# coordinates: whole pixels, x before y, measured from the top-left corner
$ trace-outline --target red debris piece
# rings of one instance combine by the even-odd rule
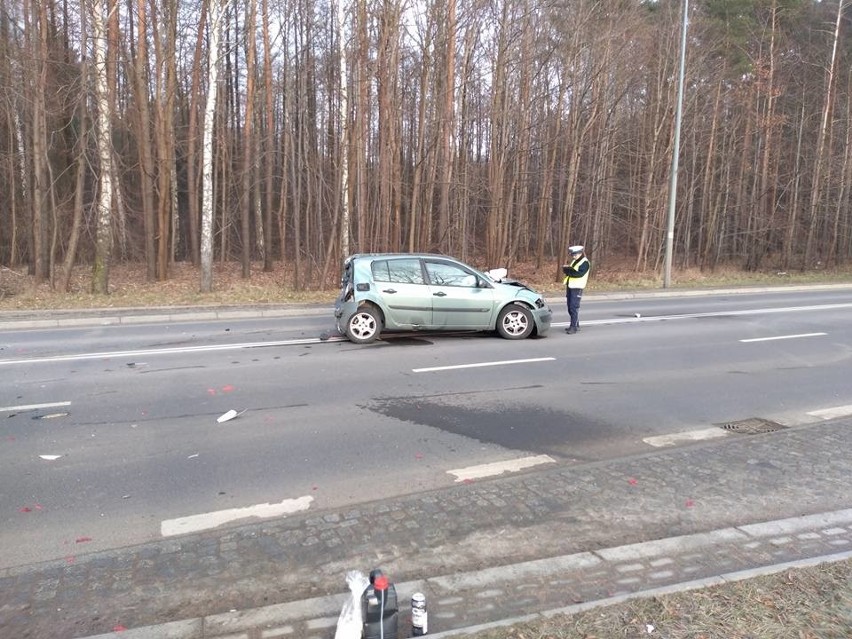
[[[236,389],[235,388],[235,387],[231,385],[227,385],[222,387],[222,392],[231,392]]]
[[[208,394],[212,396],[215,396],[216,394],[216,390],[212,388],[208,388],[207,391]]]
[[[93,541],[91,537],[80,537],[76,539],[76,543],[84,543]]]
[[[27,513],[32,512],[32,509],[31,508],[27,506],[22,506],[24,507],[19,508],[19,512],[23,513]]]
[[[694,505],[694,501],[691,499],[687,499],[685,503],[685,506],[688,508],[692,508]]]
[[[70,565],[70,564],[74,564],[76,561],[76,557],[74,556],[67,556],[65,559],[66,563]]]
[[[633,486],[637,485],[638,484],[638,480],[634,478],[629,478],[628,483]]]
[[[120,624],[118,624],[113,627],[113,632],[122,632],[127,630],[127,628]]]

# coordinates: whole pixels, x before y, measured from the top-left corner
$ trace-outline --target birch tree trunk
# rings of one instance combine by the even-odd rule
[[[823,104],[822,119],[818,135],[818,144],[814,164],[809,211],[810,215],[810,221],[804,253],[802,257],[802,268],[806,267],[809,260],[813,260],[814,240],[817,228],[821,226],[818,219],[818,211],[822,194],[822,178],[826,141],[830,124],[830,117],[833,106],[833,95],[834,79],[836,72],[838,43],[840,38],[840,30],[844,7],[847,3],[846,0],[838,0],[838,6],[832,46],[832,51],[827,75],[825,95]]]
[[[203,123],[202,162],[202,205],[201,228],[201,280],[200,291],[205,294],[213,291],[213,219],[214,197],[213,162],[214,158],[213,137],[218,87],[218,74],[221,54],[220,43],[224,8],[223,3],[227,0],[210,0],[211,4],[209,14],[210,37],[208,54],[207,93]]]
[[[92,48],[95,67],[95,100],[97,108],[97,122],[96,135],[99,163],[99,185],[97,197],[96,212],[95,253],[93,266],[92,291],[96,294],[107,295],[109,291],[109,273],[112,243],[112,209],[113,187],[111,114],[109,108],[106,50],[107,37],[102,0],[91,0],[91,21],[94,35]]]

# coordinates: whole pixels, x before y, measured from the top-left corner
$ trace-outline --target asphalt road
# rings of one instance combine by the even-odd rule
[[[548,338],[514,343],[483,335],[406,335],[359,347],[335,337],[327,309],[295,317],[6,331],[0,335],[0,406],[4,444],[0,449],[0,492],[5,512],[0,537],[0,568],[61,557],[82,540],[88,550],[116,548],[219,525],[316,508],[334,508],[451,485],[466,478],[513,469],[594,461],[727,433],[725,426],[755,417],[789,426],[852,410],[852,389],[849,384],[852,296],[844,291],[584,301],[581,334],[568,336],[561,329],[567,317],[563,305],[555,305],[557,324]],[[231,409],[240,415],[220,424],[217,419]]]

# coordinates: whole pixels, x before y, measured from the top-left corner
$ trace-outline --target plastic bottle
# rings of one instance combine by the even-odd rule
[[[370,572],[370,585],[365,589],[361,598],[362,616],[364,620],[363,639],[397,639],[398,633],[398,605],[395,587],[381,571],[377,569]]]

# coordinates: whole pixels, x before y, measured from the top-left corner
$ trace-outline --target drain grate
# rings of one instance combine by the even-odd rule
[[[750,435],[768,433],[777,431],[787,428],[782,425],[767,419],[754,417],[738,421],[725,423],[719,426],[724,430],[736,433]]]

